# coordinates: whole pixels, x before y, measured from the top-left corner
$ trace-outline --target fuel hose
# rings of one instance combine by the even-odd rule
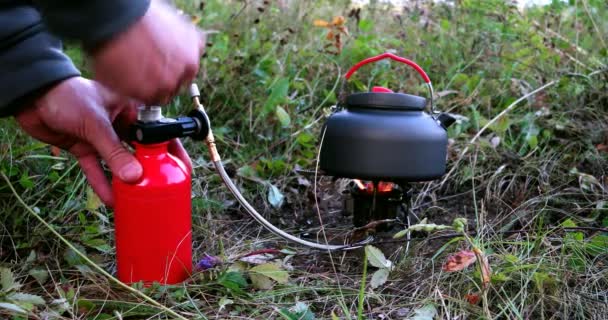
[[[284,239],[301,245],[309,248],[328,251],[338,251],[349,250],[359,248],[373,241],[373,237],[369,237],[356,243],[340,245],[324,244],[316,242],[305,240],[288,233],[274,225],[263,217],[244,197],[238,188],[230,178],[223,165],[216,146],[214,137],[210,125],[209,132],[205,139],[207,145],[210,153],[210,156],[216,170],[223,182],[240,204],[251,217],[268,230],[274,234]],[[200,93],[196,84],[192,84],[190,88],[190,93],[196,108],[204,112],[204,108],[199,99]]]

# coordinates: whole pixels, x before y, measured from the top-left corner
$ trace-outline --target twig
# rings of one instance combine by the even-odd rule
[[[362,231],[366,231],[370,229],[374,229],[380,225],[385,224],[392,223],[396,221],[396,219],[385,219],[381,220],[376,220],[372,221],[365,225],[361,227],[356,228],[351,231],[351,233],[359,232]]]
[[[485,126],[481,128],[475,136],[470,140],[468,144],[465,148],[461,153],[458,159],[449,172],[445,176],[441,183],[439,185],[441,188],[445,183],[455,171],[469,149],[472,144],[477,141],[477,140],[486,130],[503,116],[512,110],[518,104],[522,101],[535,94],[557,83],[557,79],[550,82],[519,98],[511,104],[496,116],[488,122]]]
[[[9,187],[20,204],[39,221],[61,241],[72,250],[80,257],[100,273],[119,286],[128,291],[175,317],[182,320],[188,320],[171,309],[163,305],[140,291],[127,285],[110,274],[86,256],[60,234],[29,206],[25,202],[19,195],[10,181],[3,171],[0,174],[7,183]]]
[[[589,77],[595,76],[597,74],[604,73],[602,72],[607,72],[608,70],[608,68],[603,68],[605,69],[600,69],[590,73],[588,76]]]

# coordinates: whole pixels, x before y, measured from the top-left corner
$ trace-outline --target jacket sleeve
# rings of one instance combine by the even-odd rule
[[[35,0],[34,2],[41,11],[44,22],[52,32],[64,38],[80,41],[85,47],[93,47],[126,29],[144,15],[149,7],[151,0]]]
[[[0,117],[8,116],[15,113],[37,93],[56,82],[67,78],[81,75],[70,59],[61,50],[61,43],[59,39],[49,33],[42,23],[39,13],[33,8],[29,6],[17,6],[13,7],[0,9]]]
[[[75,40],[87,47],[94,47],[126,29],[144,15],[148,8],[151,0],[36,0],[33,6],[20,1],[8,1],[14,5],[0,5],[0,117],[12,115],[47,88],[57,82],[80,74],[69,58],[61,50],[61,42],[58,37]]]

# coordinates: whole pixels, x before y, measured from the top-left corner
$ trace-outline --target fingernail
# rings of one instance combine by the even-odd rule
[[[128,182],[137,180],[141,175],[142,173],[142,168],[140,164],[136,162],[131,162],[122,167],[119,172],[119,176],[121,180]]]

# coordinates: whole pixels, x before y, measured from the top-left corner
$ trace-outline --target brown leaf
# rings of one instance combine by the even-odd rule
[[[476,254],[469,250],[463,250],[459,252],[448,257],[447,261],[443,264],[443,270],[447,272],[453,272],[463,270],[476,261]]]
[[[602,152],[608,152],[608,145],[604,144],[599,144],[597,145],[596,146],[596,150]]]
[[[61,150],[60,148],[55,146],[51,146],[50,151],[51,155],[55,156],[56,157],[60,156]]]
[[[342,16],[335,16],[332,21],[332,25],[338,27],[339,27],[343,26],[345,22],[345,18]]]
[[[340,53],[342,49],[342,44],[340,34],[336,34],[335,37],[335,46],[337,50],[338,53]]]
[[[329,22],[326,21],[321,19],[318,19],[313,21],[313,25],[316,27],[327,27],[329,26]]]
[[[479,294],[475,293],[471,294],[467,294],[466,293],[465,298],[469,303],[473,305],[477,305],[479,303],[480,299],[480,298]]]

